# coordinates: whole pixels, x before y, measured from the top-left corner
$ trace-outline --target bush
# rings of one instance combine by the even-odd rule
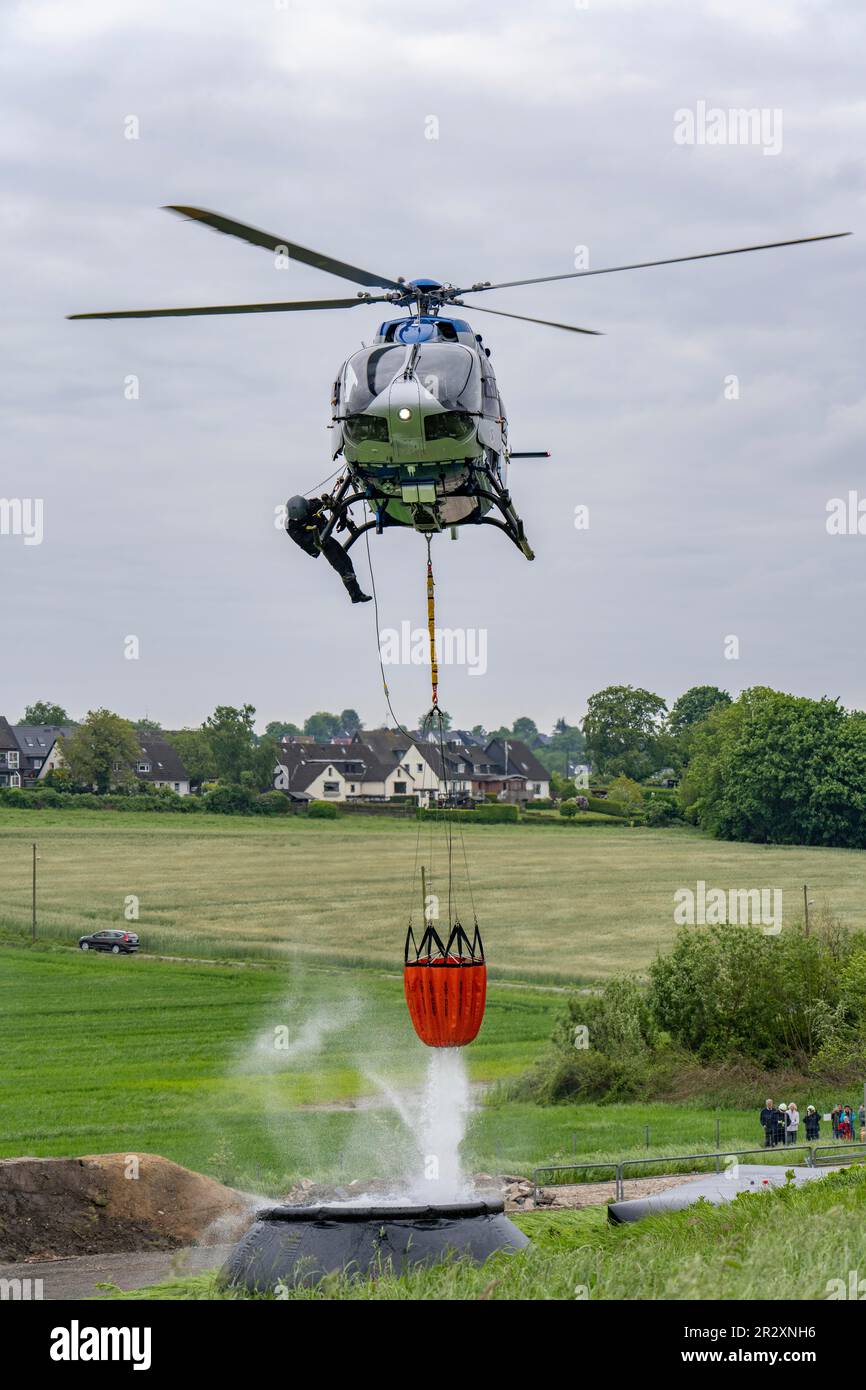
[[[520,819],[518,806],[512,803],[486,802],[472,809],[447,808],[418,809],[417,815],[419,819],[430,819],[456,821],[464,821],[487,824],[496,823],[517,823]]]
[[[613,1058],[597,1051],[573,1049],[571,1053],[560,1053],[537,1066],[529,1081],[531,1092],[539,1104],[553,1104],[565,1102],[594,1101],[605,1103],[627,1102],[641,1098],[645,1090],[647,1071],[646,1061],[641,1056],[633,1059]]]
[[[538,798],[526,803],[524,809],[527,811],[556,809],[557,803],[550,798]]]
[[[577,806],[575,800],[568,800],[561,803],[559,810],[560,816],[568,818],[573,818],[577,813]]]
[[[8,805],[22,809],[34,807],[34,793],[15,788],[0,788],[0,804]]]
[[[203,799],[207,811],[222,814],[256,814],[256,794],[246,787],[236,784],[229,784],[224,786],[218,786]]]
[[[765,935],[760,927],[745,925],[682,927],[669,954],[657,957],[651,966],[649,1003],[657,1023],[678,1044],[707,1062],[741,1057],[773,1068],[788,1060],[800,1061],[814,1057],[836,1030],[847,966],[859,941],[832,922],[822,922],[807,936],[802,928],[788,926],[777,936]]]
[[[338,815],[338,810],[336,805],[331,802],[320,800],[312,800],[308,805],[307,813],[310,817],[326,819],[337,819]]]
[[[590,796],[584,799],[588,802],[586,809],[602,814],[622,818],[626,818],[626,812],[624,807],[619,804],[607,799]]]
[[[146,791],[139,789],[113,789],[110,794],[102,795],[90,792],[60,791],[56,787],[40,786],[34,789],[0,788],[0,804],[26,809],[95,810],[121,812],[173,812],[194,813],[205,809],[201,799],[189,796],[181,797],[168,787]]]
[[[609,798],[613,802],[621,805],[624,813],[633,818],[643,810],[644,796],[641,786],[634,780],[624,775],[619,775],[611,783],[609,789]]]
[[[654,797],[647,806],[644,817],[645,823],[650,826],[664,826],[682,820],[678,808],[674,802]]]
[[[275,789],[261,794],[257,798],[257,805],[261,814],[274,815],[289,814],[289,802],[287,796]]]
[[[499,823],[508,822],[515,823],[519,821],[519,807],[512,803],[497,803],[482,805],[469,815],[473,814],[480,820],[486,823]]]
[[[41,787],[34,790],[33,797],[38,799],[40,805],[50,807],[62,806],[66,798],[60,791],[50,787]]]

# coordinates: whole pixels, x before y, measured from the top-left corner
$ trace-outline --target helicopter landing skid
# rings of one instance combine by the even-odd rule
[[[386,527],[407,525],[389,516],[384,505],[389,499],[384,497],[380,506],[364,493],[350,491],[351,479],[347,477],[338,485],[329,509],[330,515],[321,537],[325,541],[335,531],[349,530],[349,536],[342,544],[344,551],[348,551],[360,536],[374,528],[379,535]],[[526,538],[523,522],[514,509],[510,495],[492,471],[485,471],[484,478],[489,487],[456,491],[449,494],[451,498],[463,497],[476,501],[484,499],[497,508],[503,518],[484,516],[477,513],[448,526],[491,525],[502,530],[528,560],[534,560],[534,553]],[[412,525],[419,533],[429,535],[444,529],[432,513],[425,510],[425,514],[416,518]],[[374,512],[372,519],[357,525],[352,516],[351,507],[364,501]]]

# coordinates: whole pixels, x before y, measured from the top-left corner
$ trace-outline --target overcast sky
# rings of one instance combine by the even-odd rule
[[[159,211],[173,201],[208,207],[390,276],[506,280],[573,270],[576,247],[587,246],[590,268],[826,232],[853,231],[846,241],[490,293],[484,304],[603,330],[595,339],[469,313],[492,351],[515,449],[551,449],[551,460],[514,462],[511,488],[538,557],[531,565],[492,527],[434,542],[441,624],[487,632],[487,673],[442,669],[441,702],[462,725],[582,717],[587,695],[612,682],[644,685],[670,700],[695,683],[738,689],[759,683],[866,707],[863,625],[866,536],[827,534],[827,501],[866,490],[864,344],[864,10],[859,0],[542,0],[412,7],[394,0],[7,0],[0,20],[4,423],[0,497],[45,500],[42,544],[0,534],[0,712],[15,720],[32,699],[56,699],[76,715],[102,705],[172,727],[197,723],[218,703],[253,702],[263,723],[353,705],[372,726],[384,717],[372,605],[353,608],[327,563],[306,558],[274,525],[274,507],[330,474],[329,391],[338,364],[376,329],[377,310],[155,321],[66,323],[65,313],[87,310],[352,295],[350,284],[297,264],[277,271],[269,254]],[[371,542],[383,628],[423,624],[425,545],[416,533],[391,531]],[[676,112],[756,107],[781,124],[764,143],[678,144]],[[411,665],[388,670],[395,712],[412,723],[427,703],[427,672]],[[369,585],[363,542],[354,549],[362,584]],[[589,529],[574,529],[579,505],[589,507]],[[139,378],[139,399],[124,398],[127,377]],[[739,659],[725,659],[728,637],[739,639]]]

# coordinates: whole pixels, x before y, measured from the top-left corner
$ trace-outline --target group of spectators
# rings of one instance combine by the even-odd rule
[[[866,1107],[862,1102],[855,1114],[853,1106],[837,1103],[831,1113],[831,1119],[834,1138],[851,1142],[858,1138],[854,1127],[859,1125],[859,1137],[862,1142],[866,1136]]]
[[[764,1146],[768,1148],[784,1145],[797,1144],[801,1119],[796,1102],[781,1103],[777,1108],[772,1099],[768,1099],[760,1113],[760,1122],[764,1130]],[[866,1107],[862,1103],[857,1111],[853,1106],[838,1103],[831,1112],[833,1139],[852,1141],[858,1137],[857,1130],[861,1141],[866,1140]],[[810,1104],[805,1111],[805,1140],[809,1142],[818,1140],[820,1136],[820,1117],[815,1106]]]

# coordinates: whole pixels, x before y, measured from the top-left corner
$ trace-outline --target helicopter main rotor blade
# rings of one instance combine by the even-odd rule
[[[372,287],[404,290],[404,285],[398,281],[337,260],[326,255],[291,242],[283,237],[274,235],[233,220],[211,211],[183,205],[166,205],[165,209],[173,212],[187,219],[201,222],[217,231],[240,239],[275,253],[282,252],[291,258],[362,285]]]
[[[66,316],[70,320],[148,318],[300,311],[355,307],[361,305],[388,302],[384,296],[374,297],[360,297],[341,299],[230,305],[166,308],[74,314]]]
[[[520,315],[499,310],[495,310],[479,306],[473,303],[463,305],[463,301],[453,301],[473,313],[478,312],[488,313],[563,330],[575,333],[597,336],[605,336],[602,332],[583,328],[559,322]]]
[[[456,291],[457,294],[474,293],[483,291],[563,280],[673,264],[797,245],[850,236],[850,232],[834,233],[712,252],[602,268],[493,284],[481,283]]]

